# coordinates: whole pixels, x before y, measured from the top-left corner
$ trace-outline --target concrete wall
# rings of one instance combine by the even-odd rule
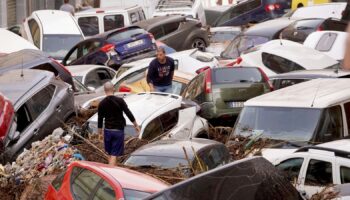
[[[7,2],[3,0],[0,0],[0,27],[6,27],[7,25]]]

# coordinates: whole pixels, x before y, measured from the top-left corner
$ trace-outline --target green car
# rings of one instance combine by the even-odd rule
[[[245,101],[268,92],[272,91],[272,87],[270,86],[268,78],[261,69],[254,67],[225,67],[221,68],[208,68],[201,70],[199,74],[188,84],[182,94],[183,98],[191,100],[199,104],[201,108],[200,115],[208,120],[213,119],[234,117],[238,115],[242,109]]]

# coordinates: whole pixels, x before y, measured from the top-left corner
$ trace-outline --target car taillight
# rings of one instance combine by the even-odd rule
[[[201,68],[197,70],[196,71],[197,74],[203,73],[202,72],[207,70],[211,68],[208,66]]]
[[[113,44],[107,44],[103,46],[103,48],[102,46],[100,50],[105,53],[107,53],[115,48],[115,45]]]
[[[119,92],[131,92],[131,89],[129,87],[125,86],[124,87],[123,85],[119,87]]]
[[[53,62],[61,67],[62,67],[62,69],[72,76],[71,72],[63,65],[54,59],[52,57],[51,59]]]
[[[270,90],[271,91],[275,90],[274,89],[273,86],[269,80],[269,79],[265,72],[260,68],[258,68],[258,69],[266,82],[268,83]]]
[[[236,60],[235,64],[239,64],[244,60],[240,57],[238,57]]]
[[[279,10],[281,8],[280,4],[270,4],[265,6],[265,10],[268,12],[273,12],[271,11]]]
[[[319,26],[316,31],[323,31],[323,30],[322,26]]]
[[[156,41],[153,35],[154,34],[149,33],[149,36],[152,41],[152,43],[155,43]]]
[[[211,71],[210,69],[206,71],[205,74],[205,90],[206,94],[208,94],[212,92],[212,82]]]

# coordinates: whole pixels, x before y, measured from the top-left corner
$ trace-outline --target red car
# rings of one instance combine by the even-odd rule
[[[5,138],[9,131],[11,127],[13,119],[14,119],[14,108],[11,102],[5,97],[0,93],[0,152],[3,147],[3,143]]]
[[[64,200],[89,200],[87,199],[96,200],[94,199],[103,200],[119,200],[124,199],[126,200],[130,199],[134,200],[143,199],[151,194],[163,190],[169,186],[159,180],[144,174],[131,170],[125,168],[115,167],[99,163],[83,161],[75,162],[70,164],[66,171],[59,175],[52,183],[49,187],[45,197],[46,200],[51,200],[55,199]]]

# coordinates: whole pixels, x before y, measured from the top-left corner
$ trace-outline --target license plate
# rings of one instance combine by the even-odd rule
[[[244,102],[229,102],[229,106],[233,108],[242,107],[244,106]]]
[[[143,44],[143,40],[138,40],[127,44],[127,47],[130,48],[138,46]]]

